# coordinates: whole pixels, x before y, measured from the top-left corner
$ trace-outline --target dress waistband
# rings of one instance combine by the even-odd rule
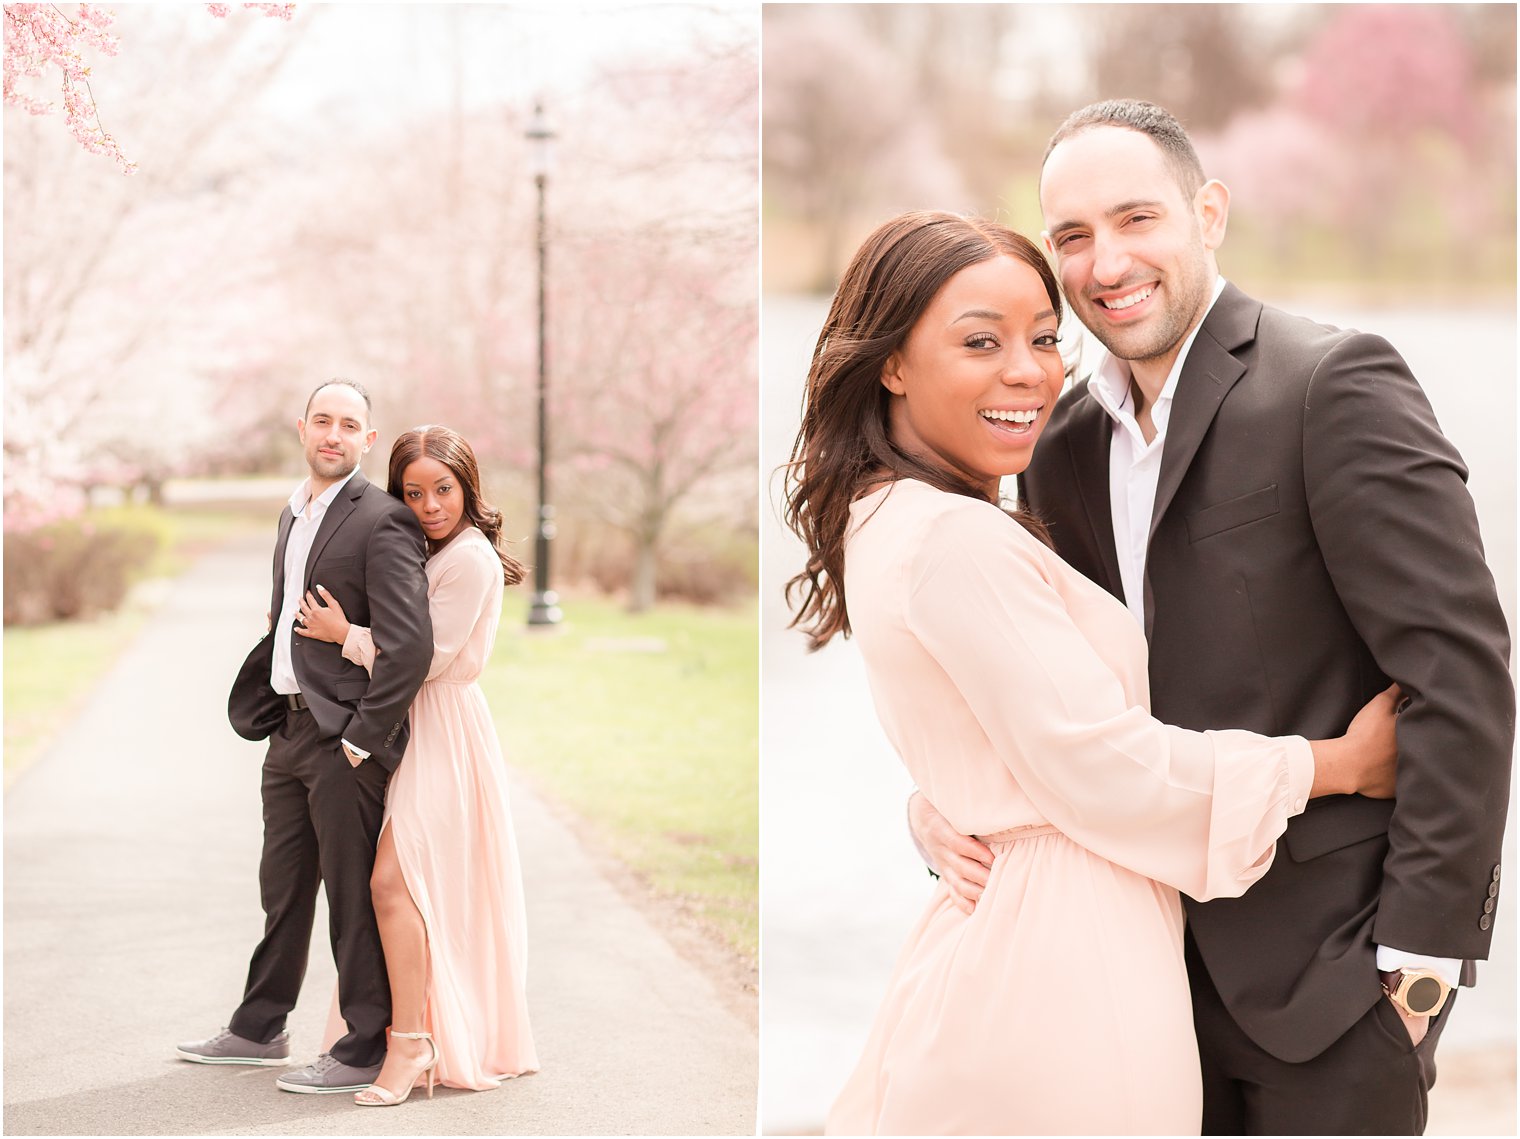
[[[990,834],[976,836],[983,844],[1008,843],[1041,836],[1062,833],[1056,826],[1045,824],[1036,824],[1010,828]]]

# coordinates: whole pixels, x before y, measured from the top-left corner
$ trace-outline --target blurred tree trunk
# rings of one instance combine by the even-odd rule
[[[1254,26],[1248,6],[1223,4],[1100,4],[1074,8],[1091,33],[1094,86],[1097,98],[1142,98],[1166,107],[1192,132],[1206,133],[1219,129],[1241,111],[1260,105],[1270,95],[1272,70],[1284,49]]]
[[[657,540],[641,535],[636,547],[634,567],[629,597],[628,611],[635,614],[644,612],[653,607],[657,597],[657,573],[658,551]]]

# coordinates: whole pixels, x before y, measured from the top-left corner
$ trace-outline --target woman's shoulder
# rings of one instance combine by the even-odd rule
[[[857,529],[876,519],[887,520],[894,530],[906,527],[975,535],[984,532],[999,534],[1005,527],[1022,532],[1023,528],[994,504],[987,500],[941,490],[917,479],[905,478],[886,484],[852,503],[852,515]]]
[[[481,567],[495,566],[498,573],[500,568],[500,560],[490,540],[476,527],[471,525],[430,558],[429,564],[440,569],[448,567],[466,569],[466,571],[477,570]]]
[[[1002,509],[989,501],[940,490],[917,480],[903,478],[852,503],[853,527],[850,537],[857,563],[899,565],[909,582],[919,582],[942,573],[1014,560],[1030,568],[1041,577],[1049,577],[1052,572],[1046,563],[1047,548]]]

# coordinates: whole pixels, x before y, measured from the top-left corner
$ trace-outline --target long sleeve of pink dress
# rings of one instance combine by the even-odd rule
[[[1195,732],[1162,724],[1149,714],[1143,640],[1121,639],[1139,651],[1137,667],[1121,677],[1080,624],[1090,603],[1101,613],[1115,612],[1111,597],[1058,587],[1054,579],[1072,572],[1019,525],[990,525],[981,505],[967,498],[966,507],[940,512],[926,527],[906,584],[905,625],[944,674],[1036,813],[1074,841],[1109,860],[1201,899],[1239,895],[1270,867],[1275,840],[1305,804],[1314,766],[1307,742],[1299,737],[1271,738],[1241,731]],[[1109,635],[1139,630],[1130,619]]]
[[[992,505],[904,480],[855,502],[846,552],[845,598],[883,728],[919,787],[959,831],[983,836],[996,855],[988,886],[971,916],[955,909],[941,885],[904,949],[860,1063],[829,1116],[830,1133],[1144,1134],[1198,1132],[1202,1099],[1182,948],[1181,890],[1199,897],[1238,895],[1266,871],[1288,818],[1305,807],[1314,770],[1308,741],[1233,731],[1192,732],[1161,724],[1150,715],[1144,636],[1128,610]]]

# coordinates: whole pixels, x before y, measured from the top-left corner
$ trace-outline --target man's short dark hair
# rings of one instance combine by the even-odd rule
[[[362,385],[353,380],[339,377],[327,380],[318,385],[311,393],[308,400],[303,418],[309,418],[311,404],[319,392],[330,386],[346,386],[357,392],[364,401],[366,409],[366,426],[372,415],[372,403],[370,395]]]
[[[1146,101],[1131,99],[1115,99],[1091,104],[1071,114],[1052,135],[1042,158],[1041,169],[1058,143],[1089,129],[1105,126],[1118,127],[1146,135],[1158,146],[1187,197],[1191,198],[1206,181],[1198,156],[1182,124],[1166,109]]]

